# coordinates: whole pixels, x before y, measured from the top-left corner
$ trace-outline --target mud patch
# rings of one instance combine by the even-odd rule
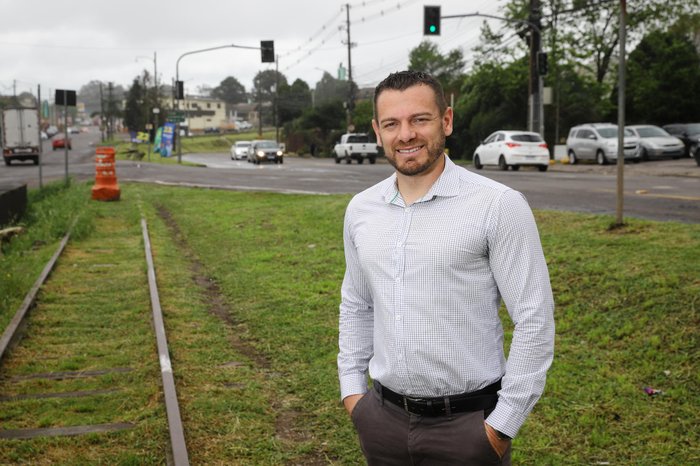
[[[250,344],[242,339],[238,335],[245,332],[245,326],[234,318],[229,305],[225,300],[220,288],[215,280],[205,274],[203,265],[184,238],[179,226],[165,207],[161,205],[157,207],[158,214],[170,230],[174,241],[181,253],[189,262],[192,279],[199,288],[204,291],[205,301],[209,312],[218,318],[234,331],[229,339],[232,346],[235,350],[253,362],[255,366],[265,369],[269,369],[270,365],[266,357],[260,353]]]

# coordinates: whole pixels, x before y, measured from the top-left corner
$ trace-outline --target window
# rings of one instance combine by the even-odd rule
[[[525,142],[542,142],[542,138],[537,134],[530,134],[524,133],[526,134],[515,134],[511,136],[512,141]]]

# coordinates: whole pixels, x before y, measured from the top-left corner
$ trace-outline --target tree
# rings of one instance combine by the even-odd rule
[[[603,83],[615,62],[618,49],[620,6],[620,2],[616,0],[540,0],[544,33],[557,33],[559,40],[556,47],[561,49],[561,55],[556,59],[576,62],[585,70],[591,73],[599,83]],[[666,28],[685,15],[692,14],[700,5],[700,0],[639,0],[627,3],[627,40],[630,45],[636,43],[647,33],[652,30]],[[514,19],[525,20],[529,18],[531,0],[511,0],[506,7],[506,17]]]
[[[502,67],[491,63],[485,64],[476,69],[465,81],[461,91],[461,96],[455,107],[454,137],[448,140],[448,146],[455,157],[461,154],[470,156],[476,146],[492,132],[501,129],[521,129],[526,127],[527,119],[527,87],[528,61],[524,58]]]
[[[682,121],[694,121],[700,119],[700,109],[697,104],[700,100],[700,58],[692,42],[682,35],[670,32],[654,31],[647,35],[631,53],[628,61],[626,103],[626,110],[629,121],[639,123],[655,123],[659,125]]]
[[[436,44],[425,39],[415,48],[410,51],[408,69],[412,71],[420,71],[428,73],[437,79],[443,87],[446,93],[456,91],[463,76],[464,61],[461,49],[453,49],[445,55],[441,54]]]
[[[211,96],[217,98],[231,105],[247,101],[245,88],[235,77],[229,76],[223,80],[220,84],[211,91]]]
[[[312,103],[311,91],[308,84],[300,78],[293,82],[291,86],[285,84],[280,86],[278,97],[278,112],[280,125],[283,125],[302,115],[304,110],[311,107]]]
[[[124,125],[131,131],[142,131],[145,129],[146,117],[146,112],[144,108],[144,104],[146,97],[145,89],[140,80],[140,77],[135,77],[133,82],[127,93],[126,104],[124,112]]]
[[[93,80],[79,88],[77,99],[85,105],[86,114],[87,113],[91,115],[98,114],[102,111],[100,87],[102,85],[102,96],[106,103],[107,95],[107,83],[97,80]],[[122,100],[126,93],[124,87],[120,85],[115,85],[112,92],[115,99]]]
[[[316,85],[314,92],[314,101],[316,106],[332,102],[347,102],[349,95],[349,81],[336,79],[328,72],[325,71],[321,79]],[[353,81],[354,90],[356,95],[357,88],[356,84]]]
[[[272,101],[275,94],[276,86],[282,87],[288,84],[287,79],[282,73],[270,69],[258,72],[253,80],[253,88],[252,92],[257,102],[268,101]]]

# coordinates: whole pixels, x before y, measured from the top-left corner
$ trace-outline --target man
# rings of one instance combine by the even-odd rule
[[[356,427],[364,455],[370,465],[451,464],[510,464],[510,443],[544,390],[546,372],[552,362],[554,333],[553,300],[547,269],[532,211],[520,193],[455,165],[444,153],[445,138],[453,132],[453,112],[446,103],[440,83],[421,72],[397,72],[389,76],[375,88],[373,128],[396,174],[355,196],[347,207],[344,225],[346,271],[342,287],[338,365],[342,400]],[[498,311],[502,299],[515,326],[508,359],[504,356],[504,336]],[[374,383],[368,390],[368,374]]]

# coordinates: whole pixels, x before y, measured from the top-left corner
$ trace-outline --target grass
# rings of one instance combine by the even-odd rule
[[[100,315],[86,323],[65,315],[67,296],[80,309],[91,286],[73,270],[76,263],[95,273],[106,260],[98,252],[112,241],[102,237],[109,221],[123,225],[112,234],[132,247],[113,251],[135,273],[111,293],[138,310],[149,304],[140,287],[144,275],[141,245],[134,243],[140,208],[148,219],[171,352],[192,463],[261,464],[362,464],[362,459],[351,423],[339,405],[336,366],[339,289],[343,273],[342,218],[349,196],[318,196],[228,192],[125,184],[120,203],[86,202],[90,189],[80,185],[33,195],[27,233],[7,247],[0,264],[13,280],[10,286],[0,281],[0,322],[5,322],[38,273],[71,217],[71,209],[60,207],[69,202],[82,214],[70,258],[61,260],[33,316],[46,330],[34,343],[77,334],[88,325],[115,329],[115,339],[79,351],[58,345],[56,367],[81,368],[95,360],[108,360],[110,366],[133,365],[140,369],[129,375],[132,392],[106,395],[104,413],[85,400],[68,406],[70,412],[96,411],[88,415],[106,417],[120,403],[139,424],[140,442],[122,433],[85,439],[2,442],[0,462],[38,459],[34,452],[49,445],[74,448],[87,461],[127,463],[143,456],[149,463],[162,455],[164,422],[153,384],[159,381],[142,314]],[[699,436],[700,382],[699,368],[700,226],[629,219],[624,229],[610,229],[611,217],[538,210],[536,214],[556,299],[557,351],[544,395],[514,442],[513,464],[697,464],[700,460]],[[12,404],[12,415],[38,412],[33,422],[50,425],[60,421],[63,404],[40,410],[41,402],[26,402]],[[119,331],[127,319],[134,327],[125,344]],[[645,386],[662,391],[656,397],[645,394]],[[2,402],[2,429],[7,405]],[[46,370],[31,365],[25,371]],[[101,305],[115,307],[107,298]],[[122,378],[111,376],[111,386]],[[113,347],[126,354],[113,355]]]

